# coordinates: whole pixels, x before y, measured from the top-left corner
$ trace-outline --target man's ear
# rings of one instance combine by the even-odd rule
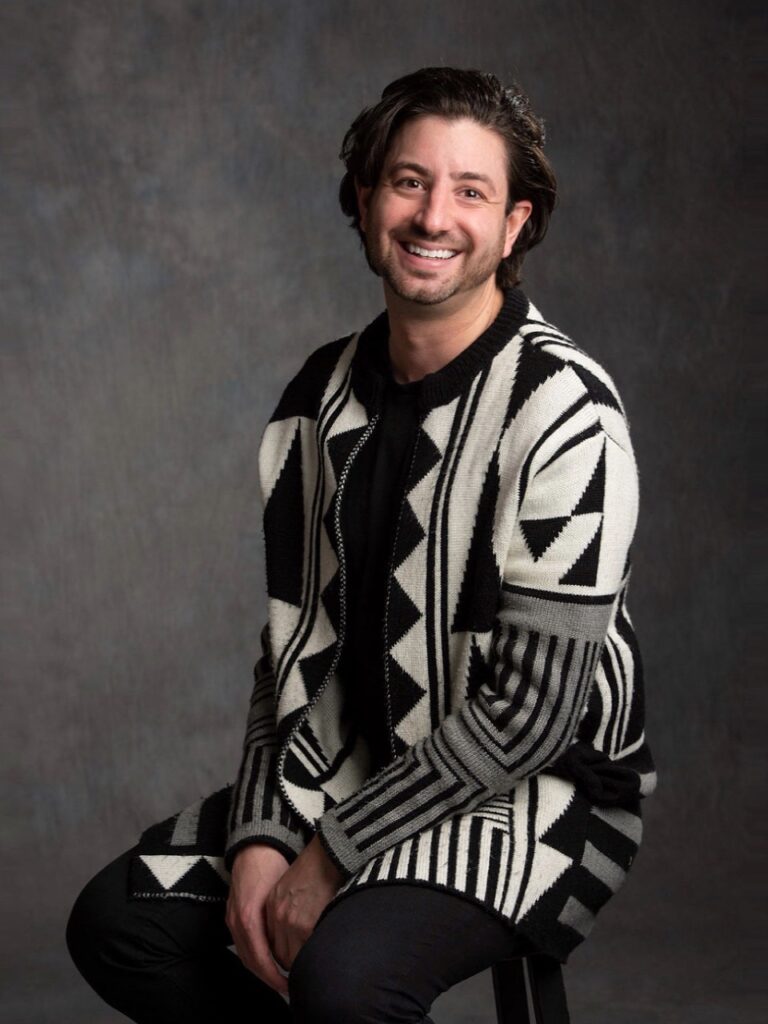
[[[360,222],[360,227],[363,232],[365,231],[370,196],[373,190],[372,186],[362,186],[356,178],[355,180],[355,187],[357,199]]]
[[[511,254],[514,243],[532,211],[532,203],[528,200],[518,200],[507,218],[506,237],[503,258],[506,258]]]

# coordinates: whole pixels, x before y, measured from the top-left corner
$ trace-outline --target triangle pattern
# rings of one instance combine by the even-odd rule
[[[322,604],[335,631],[338,635],[340,628],[340,585],[341,577],[338,567],[320,594]]]
[[[570,810],[575,798],[575,793],[567,786],[560,787],[556,790],[548,788],[546,801],[541,799],[541,786],[539,786],[539,798],[535,826],[536,837],[564,854],[573,847],[573,819],[569,816],[563,816]]]
[[[225,866],[223,857],[206,856],[202,857],[216,872],[221,877],[224,882],[228,884],[230,880],[230,875]]]
[[[335,505],[339,489],[335,489],[326,510],[322,518],[324,528],[332,550],[337,560],[339,559],[339,555],[337,539],[335,527]]]
[[[514,381],[505,418],[505,426],[514,419],[536,389],[547,380],[563,369],[563,361],[550,354],[525,343],[520,349]]]
[[[418,704],[426,694],[426,690],[416,682],[408,672],[404,670],[397,660],[389,653],[388,660],[390,687],[390,701],[393,717],[393,722],[395,729]]]
[[[529,783],[536,796],[532,793],[534,819],[533,830],[537,842],[533,845],[534,857],[529,879],[520,910],[521,918],[542,898],[546,899],[553,887],[573,863],[573,857],[566,852],[573,847],[574,818],[572,814],[565,811],[572,811],[573,793],[568,787],[556,788],[547,786],[543,793],[538,779],[530,779]]]
[[[561,532],[566,523],[570,520],[569,516],[538,519],[521,520],[520,524],[524,539],[535,561],[539,559]]]
[[[320,651],[300,659],[299,665],[307,697],[307,703],[312,703],[319,692],[332,664],[336,644],[332,643]]]
[[[410,493],[418,484],[434,467],[440,461],[442,454],[428,433],[422,428],[418,432],[416,440],[416,448],[413,462],[406,485],[405,494]]]
[[[209,862],[209,858],[200,856],[184,878],[183,885],[183,891],[191,893],[205,893],[212,897],[226,898],[227,892],[227,884],[218,871]]]
[[[147,867],[163,889],[169,890],[196,865],[200,859],[200,855],[142,855],[140,859]]]
[[[533,855],[528,884],[520,908],[520,918],[524,917],[532,907],[554,883],[573,863],[573,858],[546,844],[538,843],[533,846]]]
[[[421,617],[422,613],[404,590],[394,574],[391,579],[389,622],[389,650],[393,648]]]
[[[462,581],[451,627],[451,632],[464,631],[484,632],[491,628],[498,604],[498,581],[501,575],[493,549],[493,532],[495,511],[499,493],[498,448],[493,455],[483,482],[483,488],[478,504],[473,531],[462,577]]]
[[[585,549],[563,576],[559,580],[559,584],[569,584],[587,586],[592,586],[596,585],[600,553],[602,529],[602,520],[592,539]]]
[[[406,498],[403,502],[401,515],[397,535],[397,550],[395,554],[395,569],[399,568],[402,564],[423,540],[426,534],[421,524],[417,518],[409,501]]]
[[[622,411],[619,403],[614,393],[602,380],[581,364],[569,359],[568,364],[578,375],[588,390],[591,400],[596,403]]]
[[[263,524],[265,535],[266,572],[269,596],[298,607],[301,603],[303,583],[304,539],[304,512],[301,433],[298,426],[291,442],[287,457],[264,509]]]
[[[334,472],[335,481],[338,482],[347,460],[357,442],[367,428],[367,426],[353,428],[339,433],[328,439],[326,446]]]
[[[340,433],[329,439],[327,447],[337,485],[349,457],[358,440],[365,431],[366,427],[359,427]],[[335,508],[338,495],[338,486],[336,486],[332,494],[322,520],[330,545],[338,560],[339,554],[335,526]]]
[[[572,514],[573,515],[596,512],[603,512],[604,506],[606,470],[606,442],[604,441],[598,461],[586,488]]]

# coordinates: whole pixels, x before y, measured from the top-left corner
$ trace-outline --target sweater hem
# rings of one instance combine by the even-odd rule
[[[226,902],[227,896],[218,896],[187,892],[176,891],[170,892],[130,890],[128,894],[128,900],[156,900],[179,899],[191,900],[200,903],[217,903]]]

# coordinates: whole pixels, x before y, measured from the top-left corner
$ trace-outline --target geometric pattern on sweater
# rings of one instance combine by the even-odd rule
[[[129,888],[132,898],[180,898],[211,902],[227,899],[230,876],[223,857],[227,833],[226,816],[231,799],[231,787],[226,787],[188,807],[172,817],[146,830],[141,838],[138,855],[131,859]]]
[[[455,891],[460,876],[462,893],[509,922],[539,948],[565,962],[571,951],[590,933],[599,910],[620,889],[637,852],[642,837],[642,819],[638,811],[590,806],[568,781],[543,773],[515,787],[512,793],[494,797],[480,809],[452,818],[374,857],[359,874],[346,882],[325,909],[321,919],[338,901],[361,888],[404,881]]]
[[[510,923],[537,947],[565,962],[574,948],[588,935],[602,906],[621,888],[639,847],[643,830],[640,812],[617,807],[601,808],[591,805],[568,780],[543,772],[468,813],[451,818],[370,859],[364,869],[345,882],[321,914],[321,919],[350,894],[371,886],[406,882],[456,892]],[[211,902],[227,900],[229,876],[223,861],[226,810],[231,790],[224,789],[145,832],[131,866],[131,898],[178,898]],[[180,829],[185,833],[182,846],[173,840]],[[297,855],[282,848],[290,861]],[[206,803],[213,805],[201,816]]]
[[[652,793],[658,780],[645,736],[642,661],[626,602],[639,497],[637,469],[623,405],[607,370],[544,319],[518,288],[511,290],[495,323],[451,363],[422,381],[420,420],[395,529],[386,594],[384,672],[392,761],[373,775],[366,745],[343,713],[344,689],[337,669],[345,638],[346,570],[340,512],[347,478],[378,425],[382,382],[366,362],[366,350],[383,318],[364,331],[316,349],[289,384],[263,433],[258,460],[264,519],[269,619],[263,630],[240,768],[231,796],[225,848],[226,866],[243,843],[268,841],[293,858],[316,831],[353,890],[368,867],[388,855],[402,865],[402,848],[444,828],[458,836],[454,891],[477,899],[467,851],[471,836],[457,824],[470,821],[490,841],[508,843],[508,857],[493,861],[494,884],[484,886],[482,903],[520,925],[525,907],[545,908],[534,925],[542,951],[564,948],[561,928],[584,937],[587,916],[600,908],[589,877],[578,891],[571,887],[583,865],[585,826],[573,833],[574,816],[599,808],[604,815],[637,814],[637,800]],[[499,816],[499,799],[518,807],[548,780],[557,779],[573,799],[560,817],[569,823],[571,840],[563,849],[537,835],[527,897],[497,904],[495,893],[517,888],[514,815]],[[627,852],[616,840],[597,848],[615,864],[602,878],[620,879],[628,867]]]

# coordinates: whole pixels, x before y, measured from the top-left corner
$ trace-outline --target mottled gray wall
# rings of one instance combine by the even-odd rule
[[[518,75],[549,125],[548,149],[562,183],[561,202],[545,245],[528,259],[525,287],[534,302],[611,370],[628,406],[641,472],[642,499],[631,606],[647,664],[648,734],[659,765],[660,790],[646,806],[646,841],[627,884],[566,968],[575,1024],[747,1021],[756,1010],[755,977],[737,970],[749,880],[758,873],[754,839],[746,822],[753,751],[743,733],[749,638],[743,600],[751,473],[745,399],[756,366],[745,359],[743,205],[740,181],[748,47],[755,26],[728,3],[528,2],[136,2],[132,0],[6,1],[1,8],[3,305],[2,326],[2,653],[5,771],[2,960],[7,973],[0,1013],[7,1021],[116,1021],[79,979],[63,948],[63,929],[70,901],[93,872],[135,839],[142,827],[233,777],[266,598],[255,461],[258,438],[285,382],[312,348],[366,322],[380,309],[380,292],[336,206],[339,142],[350,120],[392,77],[429,63],[451,63]],[[489,991],[476,980],[441,1000],[443,1022],[491,1020]]]

